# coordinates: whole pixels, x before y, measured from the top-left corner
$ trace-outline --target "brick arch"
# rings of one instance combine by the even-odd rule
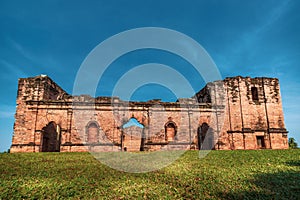
[[[148,126],[148,116],[144,114],[146,113],[143,112],[132,112],[130,116],[128,116],[128,121],[132,118],[134,118],[141,124],[145,127]]]
[[[67,126],[67,124],[66,118],[62,117],[64,116],[59,115],[38,115],[37,120],[36,126],[36,130],[42,130],[43,127],[47,125],[51,122],[54,122],[59,125],[62,129],[66,127],[64,126]]]
[[[87,127],[91,125],[91,124],[95,124],[99,129],[100,127],[100,126],[98,122],[94,120],[90,121],[89,121],[86,126]]]
[[[140,124],[144,127],[145,127],[145,123],[142,122],[135,117],[134,116],[132,117],[127,120],[123,120],[122,126],[120,127],[122,127],[133,119],[134,119]]]

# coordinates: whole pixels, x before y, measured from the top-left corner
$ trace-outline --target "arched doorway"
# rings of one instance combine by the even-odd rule
[[[200,150],[202,148],[203,144],[204,141],[207,133],[210,127],[209,126],[207,123],[203,123],[202,125],[198,127],[197,135],[198,143],[198,149]]]
[[[165,126],[165,133],[166,141],[171,142],[175,140],[176,135],[177,131],[176,124],[173,122],[168,122]]]
[[[61,135],[61,131],[59,125],[58,125],[54,122],[50,122],[49,124],[42,129],[42,152],[60,152]]]
[[[136,118],[132,117],[129,121],[122,126],[122,131],[121,142],[122,150],[127,151],[144,151],[145,136],[144,133],[144,125],[138,122]]]

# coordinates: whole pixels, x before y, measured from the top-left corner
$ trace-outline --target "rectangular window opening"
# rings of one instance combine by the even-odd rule
[[[258,148],[263,149],[265,148],[264,136],[256,136],[257,142],[257,144]]]
[[[258,95],[258,91],[257,87],[251,87],[252,100],[254,101],[258,101],[259,100]]]

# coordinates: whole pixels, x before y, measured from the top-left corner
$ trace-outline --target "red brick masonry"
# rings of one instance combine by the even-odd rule
[[[278,78],[265,78],[235,77],[209,83],[193,97],[180,99],[176,102],[162,102],[158,99],[145,102],[133,102],[123,101],[117,97],[101,97],[93,98],[87,95],[73,96],[69,95],[47,76],[42,75],[35,77],[19,79],[17,101],[17,107],[15,116],[14,133],[10,152],[56,152],[103,151],[143,151],[189,149],[216,149],[220,150],[249,149],[288,149],[287,132],[285,126]],[[122,126],[134,118],[139,122],[141,126]]]

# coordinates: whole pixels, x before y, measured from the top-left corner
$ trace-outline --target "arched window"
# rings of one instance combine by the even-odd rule
[[[86,132],[87,137],[86,138],[86,142],[91,143],[96,143],[98,142],[99,134],[99,127],[97,123],[96,122],[92,122],[88,124]]]
[[[175,140],[176,133],[177,131],[176,124],[173,122],[168,122],[165,126],[165,133],[166,141],[170,142]]]
[[[54,122],[50,122],[49,124],[42,129],[42,152],[58,152],[60,151],[61,135],[60,126],[58,125]]]

